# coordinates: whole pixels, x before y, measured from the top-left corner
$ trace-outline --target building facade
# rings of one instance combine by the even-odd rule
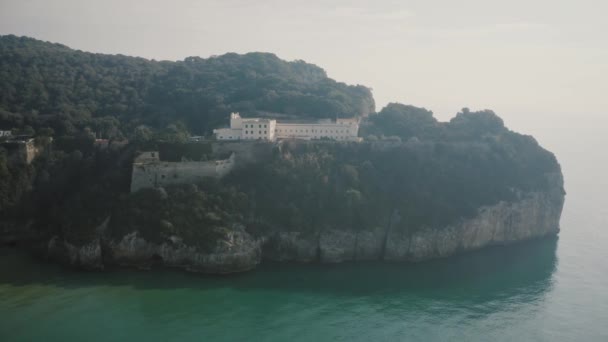
[[[260,118],[241,118],[238,113],[231,113],[230,122],[230,127],[228,128],[214,129],[214,133],[218,140],[264,140],[275,141],[276,120]]]
[[[326,120],[322,120],[315,122],[308,123],[288,122],[277,123],[276,137],[279,139],[298,139],[305,140],[328,139],[343,141],[359,141],[358,134],[359,124],[356,119],[337,119],[336,121]]]
[[[231,113],[230,128],[215,129],[214,132],[218,140],[264,140],[273,141],[277,139],[299,139],[303,140],[330,139],[340,141],[359,141],[358,135],[359,123],[357,119],[338,119],[334,121],[328,120],[324,120],[305,122],[278,122],[274,119],[254,118],[241,118],[238,113]]]

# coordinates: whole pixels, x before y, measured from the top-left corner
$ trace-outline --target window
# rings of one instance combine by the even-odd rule
[[[264,131],[264,134],[267,134],[267,131]]]
[[[264,124],[264,128],[267,128],[267,126],[268,125]]]
[[[259,134],[262,134],[262,131],[259,131]]]
[[[261,126],[263,125],[259,125],[259,128],[263,127]]]
[[[248,131],[245,131],[245,134],[248,134]]]

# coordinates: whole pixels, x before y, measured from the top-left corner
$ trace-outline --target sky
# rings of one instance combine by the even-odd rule
[[[271,52],[286,60],[300,59],[322,66],[331,78],[351,84],[363,84],[373,89],[378,109],[390,102],[401,102],[431,109],[440,120],[447,120],[463,107],[474,109],[492,109],[508,121],[518,122],[531,116],[540,117],[589,115],[602,116],[608,106],[607,82],[608,78],[608,1],[602,0],[399,0],[334,0],[330,1],[314,0],[184,0],[162,1],[102,0],[0,0],[0,34],[24,35],[47,41],[57,42],[85,51],[139,56],[159,60],[179,60],[189,56],[207,57],[232,52],[244,53],[254,51]]]

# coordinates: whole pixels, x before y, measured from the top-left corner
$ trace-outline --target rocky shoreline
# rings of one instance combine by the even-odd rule
[[[259,236],[251,236],[242,225],[223,230],[212,248],[203,250],[184,241],[179,236],[172,236],[161,243],[148,242],[137,232],[131,232],[118,241],[105,237],[102,223],[99,237],[81,246],[76,246],[57,236],[52,237],[44,247],[45,253],[50,259],[85,269],[102,269],[106,266],[117,265],[149,269],[155,266],[176,267],[189,271],[216,274],[238,273],[251,270],[264,261],[337,263],[351,261],[383,260],[390,262],[414,262],[445,257],[494,245],[504,245],[558,234],[560,216],[564,204],[563,181],[560,174],[547,177],[554,184],[551,191],[522,194],[517,201],[500,203],[480,208],[475,216],[442,228],[421,227],[413,232],[405,232],[380,226],[360,231],[350,231],[327,229],[314,233],[276,231]]]

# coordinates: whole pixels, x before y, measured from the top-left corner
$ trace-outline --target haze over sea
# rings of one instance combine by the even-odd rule
[[[11,249],[0,249],[0,339],[4,341],[80,341],[140,340],[151,341],[304,341],[455,340],[478,341],[608,341],[608,267],[605,261],[605,242],[607,238],[607,161],[602,149],[608,146],[608,138],[592,115],[582,115],[575,121],[558,116],[519,116],[506,123],[513,129],[535,135],[544,146],[555,152],[563,168],[568,193],[562,219],[560,238],[487,249],[451,258],[415,264],[354,263],[339,265],[264,265],[254,272],[226,277],[213,277],[168,270],[145,272],[124,269],[101,273],[82,273],[39,262]]]

